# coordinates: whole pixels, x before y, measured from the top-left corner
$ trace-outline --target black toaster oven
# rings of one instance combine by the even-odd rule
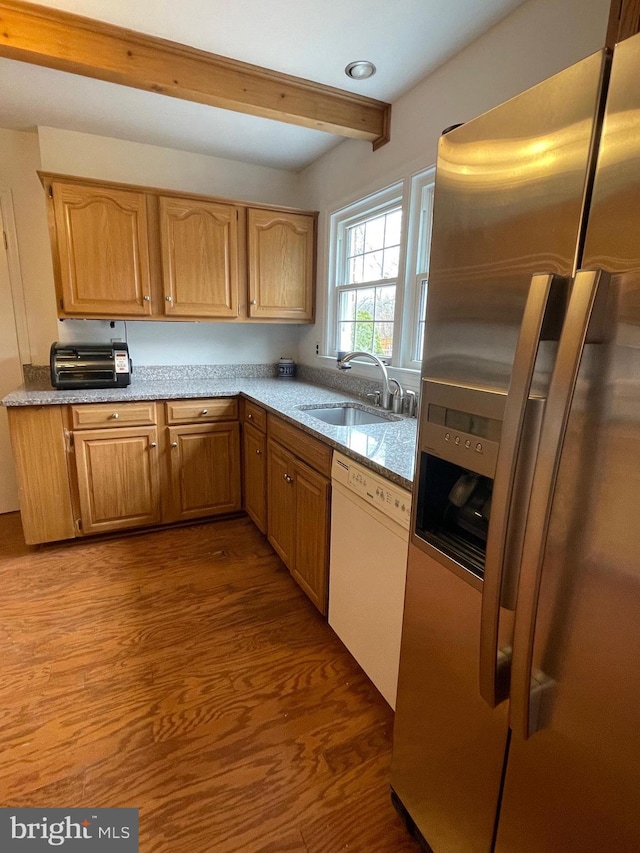
[[[50,352],[50,370],[52,387],[59,389],[94,389],[129,386],[131,380],[132,366],[127,343],[115,342],[109,344],[53,342]]]

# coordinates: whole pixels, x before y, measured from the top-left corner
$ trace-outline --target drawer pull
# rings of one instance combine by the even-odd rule
[[[290,484],[293,483],[293,478],[287,473],[285,473],[284,476],[284,480],[288,483]]]
[[[113,419],[117,419],[119,418],[119,414],[116,412],[111,415],[112,420]]]
[[[208,413],[208,409],[206,408],[201,410],[201,415],[207,415]]]

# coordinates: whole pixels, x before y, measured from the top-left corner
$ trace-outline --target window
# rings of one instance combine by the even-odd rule
[[[423,343],[433,192],[433,168],[414,176],[410,182],[409,198],[405,199],[404,182],[396,184],[332,214],[330,218],[330,257],[328,329],[326,352],[332,356],[341,351],[361,350],[375,353],[393,366],[419,370]]]
[[[400,258],[402,219],[401,196],[392,193],[387,197],[376,197],[373,204],[358,204],[336,222],[335,232],[337,243],[334,298],[335,310],[335,351],[364,350],[391,359],[394,349],[394,328],[396,312],[396,295]]]
[[[410,216],[412,229],[409,240],[407,289],[413,293],[413,303],[415,307],[415,320],[412,326],[412,337],[409,343],[410,351],[407,361],[409,365],[418,369],[422,360],[426,314],[429,258],[432,229],[434,181],[434,168],[417,175],[412,179]]]

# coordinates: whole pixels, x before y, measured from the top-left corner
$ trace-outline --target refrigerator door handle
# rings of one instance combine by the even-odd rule
[[[503,590],[509,530],[509,512],[513,499],[516,469],[539,344],[542,339],[557,339],[564,314],[567,279],[549,274],[537,274],[532,277],[516,349],[511,379],[505,408],[492,495],[491,519],[487,540],[481,614],[479,680],[480,694],[490,707],[495,707],[508,697],[511,649],[498,650],[498,634],[500,609],[503,604]],[[520,566],[513,566],[510,571],[517,572]],[[511,610],[514,606],[514,602],[506,602]]]
[[[532,673],[537,607],[545,548],[555,487],[563,443],[585,343],[601,342],[604,338],[604,323],[610,276],[602,270],[581,270],[575,276],[550,387],[538,453],[525,534],[514,631],[510,701],[510,721],[512,729],[525,739],[544,726],[544,698],[552,694],[553,680],[543,672]]]

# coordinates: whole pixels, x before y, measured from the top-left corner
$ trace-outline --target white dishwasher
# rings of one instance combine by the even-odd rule
[[[332,466],[332,502],[328,622],[390,705],[395,708],[405,586],[410,516],[411,493],[335,451]]]

